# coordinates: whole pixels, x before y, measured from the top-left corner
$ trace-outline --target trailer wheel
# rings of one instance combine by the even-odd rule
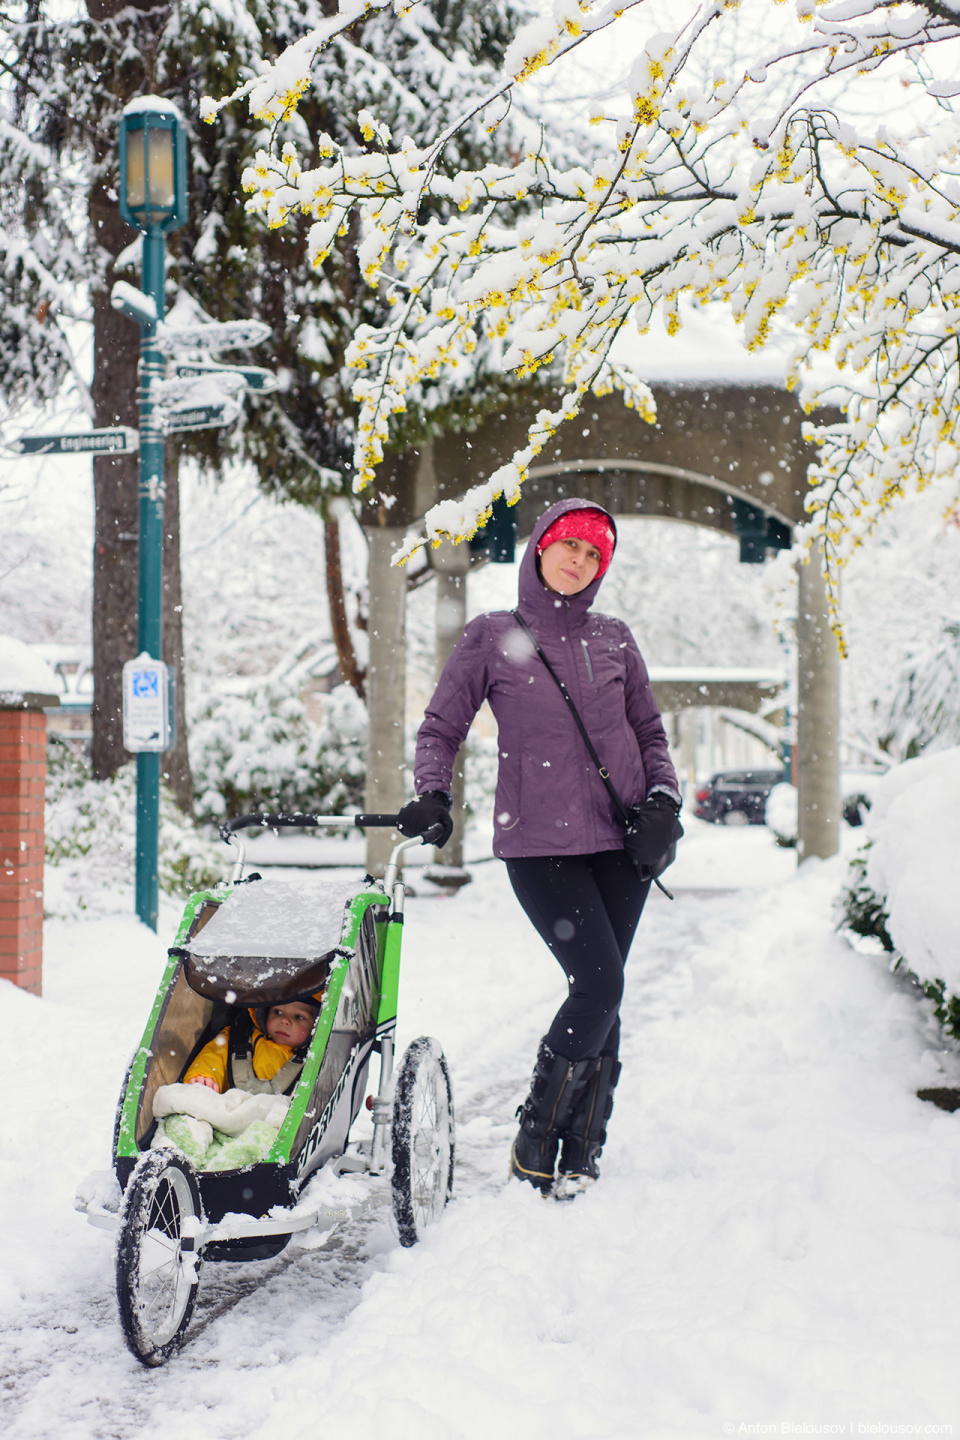
[[[120,1321],[127,1346],[138,1361],[147,1366],[160,1366],[179,1349],[193,1311],[199,1279],[200,1258],[195,1249],[195,1239],[202,1213],[198,1184],[190,1163],[181,1155],[163,1147],[142,1155],[129,1179],[120,1215],[116,1262],[116,1284]]]
[[[423,1036],[409,1046],[401,1063],[396,1084],[392,1128],[392,1183],[393,1209],[402,1246],[408,1247],[418,1242],[427,1226],[439,1219],[452,1193],[454,1160],[454,1110],[448,1067],[439,1043]]]

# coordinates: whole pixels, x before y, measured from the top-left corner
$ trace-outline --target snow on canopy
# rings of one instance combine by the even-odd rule
[[[199,959],[213,959],[227,956],[315,960],[328,953],[340,943],[345,908],[356,892],[356,881],[290,882],[267,879],[238,886],[220,906],[198,935],[189,944],[190,953]]]

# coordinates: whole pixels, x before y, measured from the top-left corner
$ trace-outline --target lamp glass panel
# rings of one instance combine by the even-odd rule
[[[126,157],[126,170],[127,204],[131,207],[141,207],[145,202],[145,131],[141,128],[127,132]]]
[[[151,206],[172,208],[175,202],[174,185],[174,156],[173,131],[169,128],[152,128],[148,129],[149,198]]]

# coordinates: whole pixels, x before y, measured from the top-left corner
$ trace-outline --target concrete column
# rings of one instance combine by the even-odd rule
[[[42,707],[60,704],[56,694],[17,695],[0,693],[0,977],[39,995],[42,989],[44,826],[46,758],[46,718]]]
[[[807,564],[799,563],[797,639],[798,690],[796,783],[799,794],[798,838],[798,862],[812,856],[828,858],[838,851],[841,808],[839,761],[840,735],[839,653],[831,628],[819,548],[814,549]]]
[[[431,562],[436,574],[436,654],[435,673],[438,680],[466,624],[467,582],[470,560],[468,545],[464,543],[457,545],[446,541],[431,552]],[[436,865],[463,870],[463,835],[465,815],[465,752],[461,749],[455,762],[451,785],[453,805],[454,832],[444,849],[433,851]]]
[[[680,778],[685,803],[688,809],[692,802],[696,786],[697,770],[697,739],[698,711],[690,705],[679,711],[680,761]]]
[[[396,813],[408,798],[404,781],[406,576],[404,570],[391,564],[392,557],[404,539],[405,528],[373,524],[365,528],[369,550],[369,616],[368,623],[369,657],[366,685],[369,724],[365,809],[369,812]],[[382,875],[392,845],[400,838],[396,831],[371,829],[366,833],[367,868],[371,874]]]

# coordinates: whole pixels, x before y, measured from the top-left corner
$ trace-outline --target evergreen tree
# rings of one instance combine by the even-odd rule
[[[22,0],[0,18],[0,236],[0,390],[6,396],[4,420],[12,428],[29,407],[46,407],[68,387],[96,426],[136,425],[137,327],[108,304],[116,279],[139,284],[138,239],[120,220],[117,202],[117,130],[122,107],[135,95],[155,92],[179,104],[189,135],[189,221],[169,238],[168,303],[183,296],[215,321],[257,316],[271,325],[272,341],[247,358],[274,366],[283,381],[279,393],[249,400],[244,421],[231,433],[209,432],[169,445],[164,646],[166,660],[181,670],[176,473],[181,453],[215,469],[234,457],[254,462],[265,489],[321,508],[330,524],[326,556],[332,618],[345,677],[363,690],[337,582],[339,547],[328,501],[350,491],[355,414],[344,354],[358,326],[380,320],[385,298],[362,283],[354,230],[340,236],[324,268],[312,265],[303,231],[273,229],[235,203],[243,172],[268,131],[250,132],[233,117],[213,128],[195,122],[201,95],[232,90],[337,9],[331,0],[238,3],[213,9],[197,0],[86,0],[86,11],[65,19],[51,0]],[[411,18],[375,11],[329,48],[289,127],[300,143],[325,134],[356,154],[368,147],[356,114],[371,107],[401,135],[424,138],[488,86],[512,32],[530,8],[526,0],[493,8],[474,0],[434,0]],[[122,762],[120,675],[123,662],[136,652],[137,457],[95,458],[96,523],[94,555],[94,774],[106,777]],[[414,397],[395,441],[401,446],[460,418],[451,387],[444,381]],[[501,162],[519,150],[516,126],[505,123],[491,140],[479,119],[455,143],[465,166],[495,150]],[[497,366],[477,364],[469,377],[472,401],[499,400],[507,388]],[[182,722],[171,779],[185,804],[190,792]],[[87,385],[77,356],[85,326],[93,330],[93,379]]]

